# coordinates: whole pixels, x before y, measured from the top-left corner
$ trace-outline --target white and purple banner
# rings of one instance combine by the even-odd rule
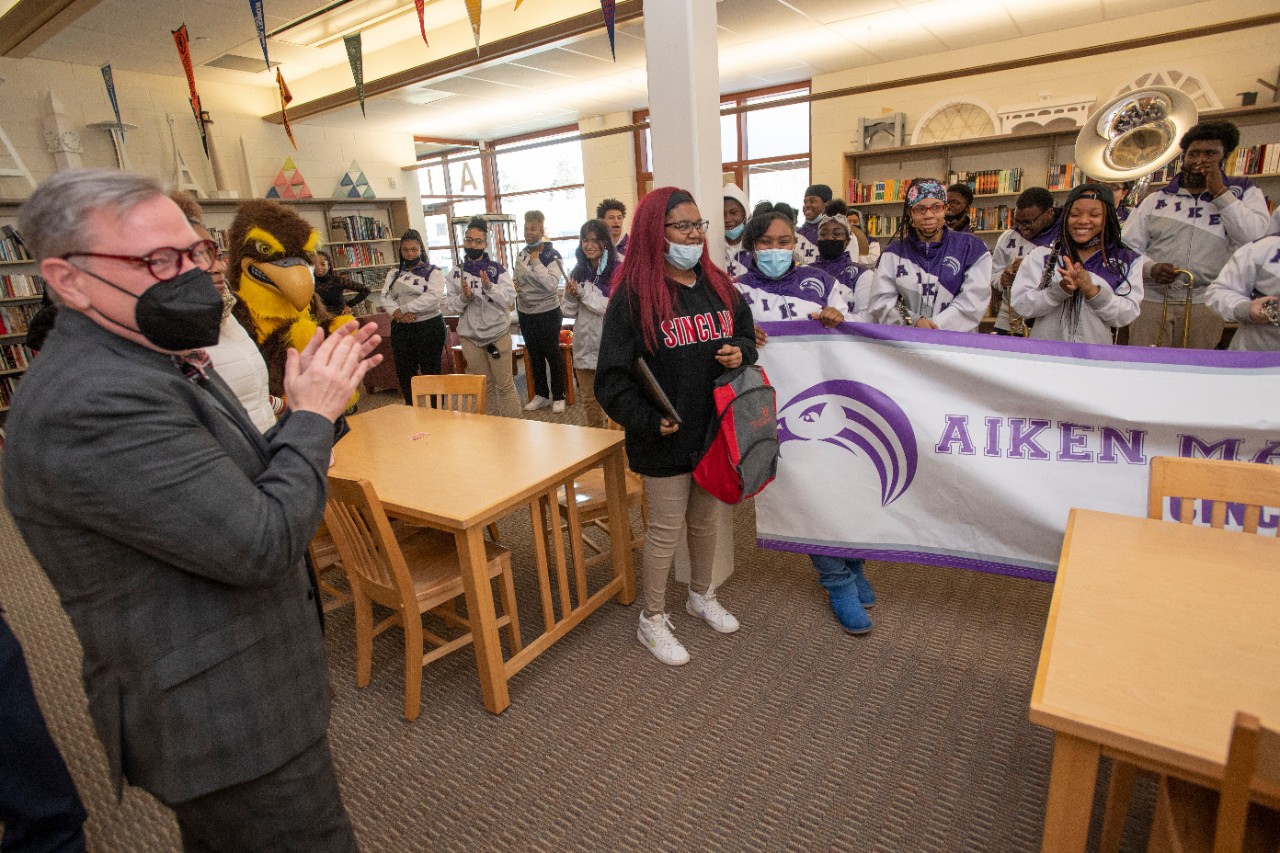
[[[1056,570],[1069,510],[1074,506],[1145,517],[1150,459],[1161,454],[1280,464],[1280,352],[1227,352],[1088,345],[852,323],[827,331],[814,322],[763,323],[770,337],[759,358],[776,390],[781,448],[778,476],[756,499],[758,545],[771,549],[960,567],[1051,580]],[[1275,529],[1280,513],[1264,510],[1260,526]]]

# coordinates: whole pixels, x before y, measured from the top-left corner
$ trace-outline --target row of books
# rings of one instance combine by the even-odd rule
[[[0,226],[0,261],[11,262],[32,260],[32,256],[28,250],[18,231],[11,225]]]
[[[330,225],[332,233],[330,238],[336,241],[345,240],[370,240],[389,239],[393,237],[390,227],[387,223],[373,217],[352,215],[331,218]]]
[[[28,325],[31,318],[40,310],[41,306],[37,302],[17,305],[6,305],[0,306],[0,334],[25,334],[28,330]]]
[[[1023,172],[1021,168],[969,171],[953,171],[948,175],[947,184],[967,183],[976,195],[984,195],[1017,193],[1021,191]]]
[[[1236,176],[1249,175],[1268,175],[1280,173],[1280,142],[1275,142],[1237,149],[1224,163],[1225,174]]]
[[[1002,232],[1012,227],[1013,205],[1001,205],[995,206],[970,208],[970,230],[976,232]]]
[[[45,284],[43,279],[37,275],[16,274],[0,275],[0,297],[9,298],[32,297],[39,297],[43,295]]]
[[[902,221],[902,217],[895,215],[880,215],[872,214],[864,217],[864,230],[869,237],[878,238],[892,238],[897,233]]]
[[[1059,191],[1072,189],[1084,182],[1085,176],[1082,170],[1073,163],[1065,163],[1049,167],[1046,183],[1046,188],[1052,191]]]
[[[19,344],[0,345],[0,370],[14,370],[19,369],[24,370],[28,368],[32,354],[26,345]]]
[[[386,265],[386,256],[382,249],[373,246],[361,244],[335,244],[331,248],[335,266],[340,269]]]

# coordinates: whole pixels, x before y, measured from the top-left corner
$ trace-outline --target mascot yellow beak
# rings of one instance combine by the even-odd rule
[[[261,284],[274,288],[298,311],[302,311],[310,304],[314,291],[314,280],[312,268],[304,258],[296,257],[288,257],[274,262],[261,262],[248,258],[242,259],[242,272]]]

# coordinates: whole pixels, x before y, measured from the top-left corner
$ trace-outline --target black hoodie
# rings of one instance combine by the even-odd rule
[[[714,381],[725,372],[714,356],[725,343],[741,348],[744,364],[754,364],[757,358],[752,317],[748,306],[740,299],[731,307],[724,306],[698,270],[698,278],[693,286],[684,286],[668,280],[676,289],[675,319],[659,328],[659,351],[646,355],[641,330],[633,319],[627,286],[616,287],[605,316],[595,386],[596,398],[608,415],[625,429],[629,468],[642,475],[660,477],[691,473],[705,451],[713,413]],[[641,353],[683,421],[674,435],[661,436],[659,425],[662,416],[633,376],[633,362]]]

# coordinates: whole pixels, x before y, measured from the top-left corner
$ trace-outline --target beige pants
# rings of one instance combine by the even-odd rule
[[[1192,304],[1188,345],[1191,349],[1215,349],[1223,334],[1225,321],[1204,304]],[[1161,317],[1164,307],[1161,301],[1144,301],[1141,305],[1141,314],[1129,327],[1129,344],[1139,346],[1154,346],[1160,336]],[[1181,347],[1185,302],[1171,299],[1167,307],[1162,345],[1166,347]]]
[[[500,355],[495,359],[486,348],[478,346],[467,339],[461,339],[463,355],[466,360],[468,373],[487,376],[487,393],[486,412],[491,415],[515,418],[521,417],[521,406],[519,401],[512,371],[512,339],[509,333],[494,343]]]
[[[649,526],[646,534],[643,557],[643,603],[646,616],[665,612],[666,587],[674,562],[677,544],[682,531],[687,525],[691,567],[690,588],[703,595],[711,588],[718,527],[723,516],[732,510],[729,506],[708,493],[694,482],[691,473],[669,477],[644,477],[644,486],[649,507]]]
[[[587,425],[591,427],[603,428],[605,424],[605,416],[602,408],[594,396],[594,382],[597,370],[579,369],[575,368],[578,386],[578,391],[585,413]]]

